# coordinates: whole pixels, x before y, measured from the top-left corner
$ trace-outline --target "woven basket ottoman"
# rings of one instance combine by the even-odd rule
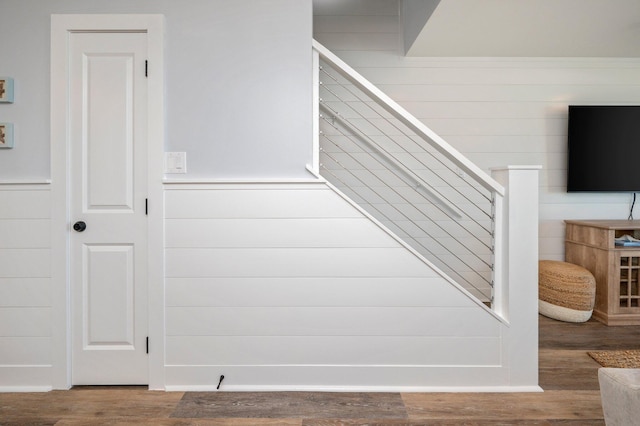
[[[561,321],[578,323],[587,321],[591,317],[595,301],[595,277],[586,269],[577,265],[565,262],[549,260],[540,260],[539,265],[539,313],[545,316]]]

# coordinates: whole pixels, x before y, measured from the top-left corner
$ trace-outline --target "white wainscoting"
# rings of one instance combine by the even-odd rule
[[[564,260],[564,219],[626,219],[631,205],[631,194],[566,193],[567,117],[567,106],[574,104],[637,104],[640,97],[640,58],[466,58],[458,57],[404,57],[398,2],[371,2],[358,0],[337,5],[332,2],[314,2],[314,37],[484,170],[509,164],[543,165],[540,175],[540,225],[539,246],[540,258]]]
[[[496,389],[509,386],[508,368],[502,364],[504,324],[447,281],[323,183],[244,184],[165,184],[166,280],[166,390],[216,389],[221,374],[225,376],[221,390],[279,390],[322,389],[326,390],[387,389]]]
[[[0,185],[0,391],[42,391],[51,389],[51,323],[51,252],[50,193],[48,185],[13,183]]]

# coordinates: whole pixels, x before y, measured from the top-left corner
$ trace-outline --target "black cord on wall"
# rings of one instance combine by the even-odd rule
[[[628,220],[633,220],[633,211],[636,199],[636,193],[634,192],[631,206],[628,218]]]

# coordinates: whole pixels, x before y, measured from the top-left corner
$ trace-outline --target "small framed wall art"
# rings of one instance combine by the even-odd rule
[[[0,77],[0,103],[12,103],[14,98],[13,79],[8,77]]]
[[[0,123],[0,149],[5,148],[13,148],[14,141],[13,138],[13,123]]]

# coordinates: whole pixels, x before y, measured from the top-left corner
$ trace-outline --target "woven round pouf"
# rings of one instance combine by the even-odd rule
[[[566,262],[549,260],[540,260],[539,265],[539,312],[543,315],[558,320],[568,322],[585,322],[591,317],[595,301],[595,278],[588,270],[580,266]]]

